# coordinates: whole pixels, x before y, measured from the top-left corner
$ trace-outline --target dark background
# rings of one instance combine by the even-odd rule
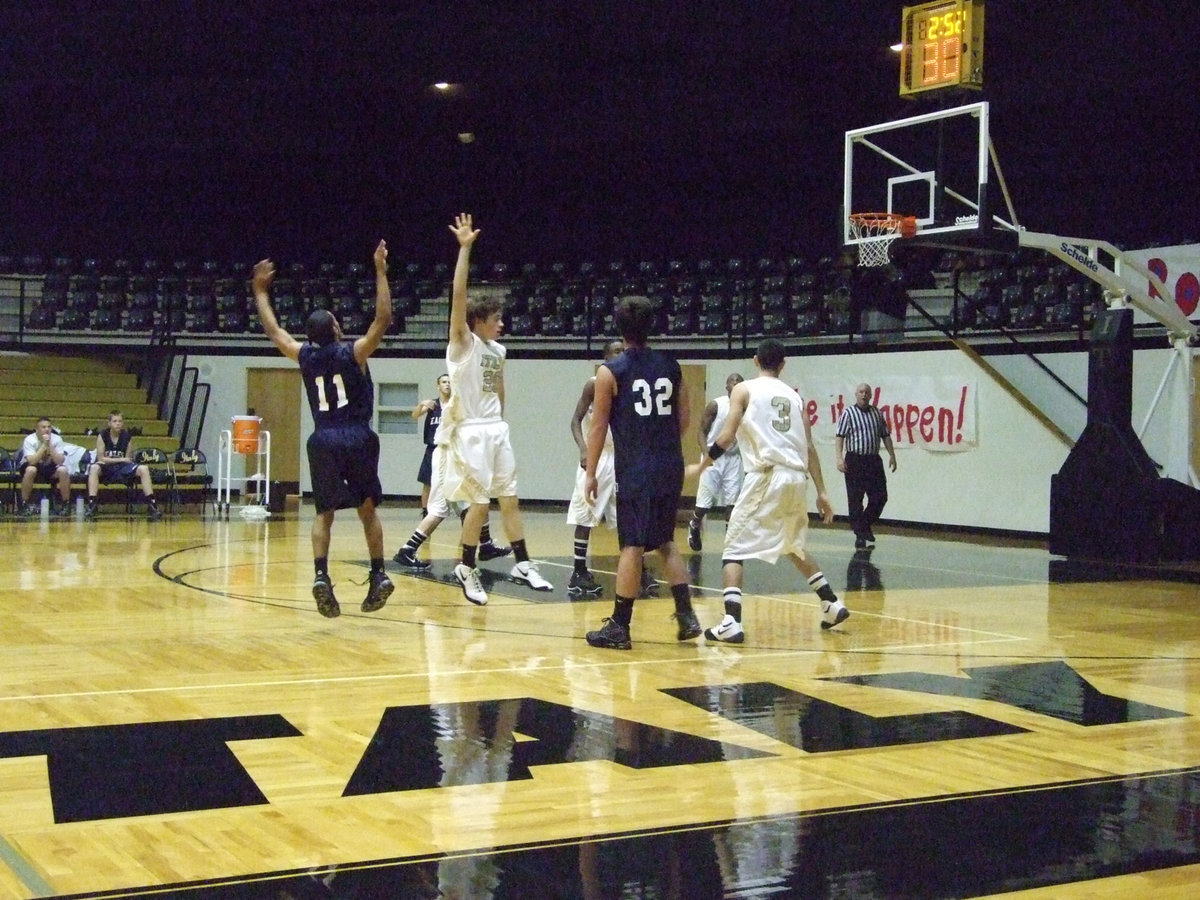
[[[1021,221],[1034,230],[1107,239],[1128,247],[1195,240],[1200,195],[1196,174],[1199,4],[993,0],[987,4],[984,92],[912,103],[898,98],[898,58],[887,47],[899,38],[901,2],[813,2],[809,0],[481,3],[393,2],[114,2],[5,4],[0,10],[0,253],[251,261],[268,254],[281,261],[366,261],[377,238],[387,237],[394,259],[449,259],[454,242],[444,229],[457,210],[472,210],[481,229],[480,259],[513,261],[652,259],[796,254],[811,259],[837,251],[843,131],[981,98],[992,103],[992,136]],[[448,95],[429,89],[436,79],[461,85]]]

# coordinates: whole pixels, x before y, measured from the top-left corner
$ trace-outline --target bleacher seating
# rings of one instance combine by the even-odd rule
[[[647,295],[659,305],[663,332],[673,337],[754,339],[757,335],[854,337],[858,322],[846,296],[854,271],[840,255],[811,262],[798,255],[737,255],[726,258],[610,260],[577,263],[493,262],[475,264],[475,278],[505,290],[507,334],[516,337],[603,337],[610,329],[614,300],[629,294]],[[40,257],[10,258],[10,266],[43,278],[24,306],[24,327],[32,332],[116,335],[160,328],[187,339],[249,337],[261,331],[248,288],[248,267],[178,259],[167,263],[115,261],[105,266],[94,259],[59,257],[46,264]],[[1079,328],[1094,303],[1089,282],[1071,268],[1025,252],[1002,258],[948,251],[927,257],[927,271],[908,260],[904,273],[905,288],[948,290],[951,283],[961,291],[957,299],[947,298],[941,319],[947,327],[979,333],[1002,329],[1061,331]],[[375,287],[369,264],[321,262],[317,267],[295,262],[281,267],[273,288],[273,305],[282,327],[301,335],[309,312],[323,307],[337,313],[347,335],[363,332],[373,313]],[[436,334],[447,304],[450,264],[444,261],[392,263],[393,315],[391,336]]]
[[[157,447],[169,455],[178,448],[179,441],[168,433],[168,422],[158,419],[156,407],[146,402],[146,393],[138,384],[136,375],[127,373],[122,361],[87,356],[14,354],[0,357],[0,446],[10,452],[10,464],[41,415],[49,416],[65,442],[90,451],[95,447],[97,430],[104,427],[110,410],[119,409],[124,413],[127,425],[135,434],[134,447]],[[74,472],[73,481],[77,487],[85,483],[86,473]],[[11,486],[6,475],[0,471],[0,492]],[[9,492],[5,508],[11,512],[14,494]]]

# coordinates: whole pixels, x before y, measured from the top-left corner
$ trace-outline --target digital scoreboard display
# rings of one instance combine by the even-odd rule
[[[928,91],[950,88],[981,88],[983,59],[983,0],[940,0],[903,8],[900,78],[900,96],[909,97]]]

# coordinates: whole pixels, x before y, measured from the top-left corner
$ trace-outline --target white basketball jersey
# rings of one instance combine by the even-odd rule
[[[496,342],[483,340],[472,333],[471,351],[459,362],[452,361],[448,348],[446,360],[451,383],[451,399],[444,405],[442,418],[435,440],[442,445],[458,425],[474,420],[500,419],[502,415],[501,401],[497,389],[506,355],[505,347]]]
[[[806,472],[808,451],[803,418],[803,402],[797,392],[777,378],[764,375],[742,382],[749,393],[747,408],[737,431],[745,471],[761,470],[774,466],[782,466]]]
[[[729,398],[727,394],[714,398],[716,414],[707,434],[706,443],[710,446],[721,431],[728,416],[729,408]],[[740,452],[736,439],[726,452],[731,453]]]
[[[590,434],[593,414],[594,405],[589,407],[581,422],[581,429],[586,442]],[[613,449],[613,441],[611,429],[606,430],[605,439],[604,450],[611,452]]]

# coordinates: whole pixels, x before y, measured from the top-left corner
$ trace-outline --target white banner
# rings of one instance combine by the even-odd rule
[[[873,387],[872,403],[879,407],[889,427],[895,448],[917,447],[936,452],[960,452],[974,449],[977,445],[976,399],[977,389],[975,379],[929,376],[916,377],[892,377]],[[833,382],[811,379],[799,391],[806,405],[806,413],[816,443],[834,443],[837,423],[843,409],[854,402],[855,384],[841,381]]]
[[[1162,280],[1170,297],[1189,320],[1200,321],[1197,308],[1200,301],[1200,244],[1190,244],[1131,251],[1125,254],[1140,263]],[[1135,322],[1140,323],[1153,321],[1146,314],[1135,310]],[[1153,298],[1160,294],[1152,287],[1148,287]]]

